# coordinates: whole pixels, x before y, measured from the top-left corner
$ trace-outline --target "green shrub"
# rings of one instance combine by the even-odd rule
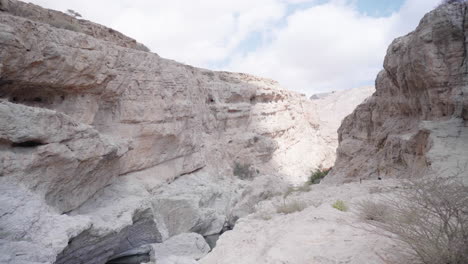
[[[242,180],[250,180],[254,178],[254,176],[256,173],[255,169],[249,164],[242,164],[238,162],[235,162],[233,170],[233,174],[238,177]]]
[[[318,168],[312,172],[307,183],[310,185],[312,184],[316,184],[320,183],[321,180],[328,174],[331,169],[324,169],[321,167]]]
[[[332,207],[340,211],[346,212],[347,210],[348,212],[348,208],[344,201],[341,200],[337,200],[333,205],[332,203]]]

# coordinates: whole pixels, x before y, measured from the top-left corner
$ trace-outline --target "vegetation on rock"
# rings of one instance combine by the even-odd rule
[[[252,168],[251,164],[242,164],[238,162],[235,162],[233,170],[233,174],[238,177],[242,180],[249,180],[253,179],[256,172],[254,168]]]
[[[320,167],[314,170],[311,174],[307,183],[310,185],[313,184],[317,184],[330,172],[331,168],[325,169],[320,166]]]
[[[344,212],[348,211],[348,207],[345,202],[341,200],[337,200],[336,202],[332,204],[332,207],[340,211]]]

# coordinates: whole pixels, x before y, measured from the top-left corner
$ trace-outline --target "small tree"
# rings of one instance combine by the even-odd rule
[[[77,12],[71,9],[68,9],[67,12],[70,16],[72,16],[76,18],[82,17],[81,14],[80,14]]]

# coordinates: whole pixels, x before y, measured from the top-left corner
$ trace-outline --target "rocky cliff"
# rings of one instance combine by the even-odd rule
[[[376,93],[344,120],[339,130],[339,147],[337,151],[337,161],[327,182],[339,182],[370,178],[400,177],[405,178],[422,174],[430,170],[446,175],[464,175],[468,180],[468,63],[467,59],[468,3],[460,3],[446,4],[429,13],[423,18],[415,31],[393,41],[388,50],[383,69],[376,79]]]
[[[408,245],[401,247],[397,237],[375,225],[369,227],[369,220],[385,221],[392,218],[391,214],[381,214],[382,219],[362,217],[359,205],[364,201],[378,201],[384,197],[394,197],[368,210],[379,215],[388,206],[405,202],[398,190],[408,189],[407,181],[393,178],[406,178],[436,171],[445,176],[456,175],[468,182],[468,130],[467,126],[468,98],[467,32],[468,28],[467,3],[456,3],[442,5],[425,16],[415,31],[394,41],[388,50],[383,71],[377,77],[376,92],[344,120],[339,130],[339,144],[336,163],[329,175],[319,185],[312,185],[310,192],[299,189],[288,196],[278,197],[260,203],[256,212],[241,220],[232,231],[222,236],[216,248],[199,262],[206,264],[305,263],[348,263],[353,264],[420,263],[420,261],[402,253],[408,250]],[[417,222],[418,231],[424,229],[434,231],[424,226],[426,222]],[[337,211],[333,206],[340,201],[344,206]],[[441,235],[434,244],[439,250]],[[423,199],[429,200],[441,198],[437,196]],[[460,193],[458,201],[464,200]],[[428,226],[434,217],[429,217]],[[322,95],[314,100],[324,99]],[[405,218],[399,215],[398,221]]]
[[[78,20],[59,12],[12,0],[1,0],[0,8],[0,263],[105,263],[112,259],[152,254],[163,246],[149,246],[155,243],[179,244],[183,241],[200,241],[192,234],[170,243],[169,238],[186,233],[199,233],[209,242],[231,227],[238,218],[251,212],[256,202],[280,193],[288,183],[300,183],[306,179],[311,169],[323,164],[327,166],[333,162],[334,156],[320,128],[321,121],[313,103],[302,95],[283,90],[273,81],[239,73],[217,72],[192,67],[159,57],[131,39],[111,29],[83,20]]]

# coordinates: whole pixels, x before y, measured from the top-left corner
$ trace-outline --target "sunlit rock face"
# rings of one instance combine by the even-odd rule
[[[467,31],[468,27],[467,3],[455,3],[444,5],[429,13],[423,18],[415,31],[403,37],[394,40],[388,49],[383,69],[378,76],[376,82],[376,92],[344,120],[339,130],[339,147],[337,151],[337,161],[327,182],[343,182],[368,178],[401,177],[410,177],[425,173],[430,169],[442,174],[467,176],[468,152],[468,131],[467,127],[468,91]]]
[[[237,219],[250,213],[258,202],[283,192],[289,183],[297,184],[305,181],[310,171],[320,165],[329,166],[334,162],[334,151],[328,133],[333,131],[317,108],[317,103],[300,94],[284,90],[274,81],[240,73],[217,72],[196,68],[159,57],[131,39],[111,29],[83,20],[78,20],[59,12],[12,0],[1,0],[0,6],[0,263],[104,263],[122,258],[141,259],[136,254],[149,245],[162,243],[172,237],[184,233],[195,233],[212,238],[231,228]]]
[[[354,111],[355,108],[373,94],[375,90],[372,86],[364,87],[318,94],[312,96],[311,99],[314,104],[314,108],[317,114],[319,120],[321,137],[325,140],[327,148],[324,153],[326,153],[330,158],[331,163],[325,163],[321,164],[323,168],[327,168],[332,167],[335,160],[338,143],[338,135],[337,131],[345,117]]]

